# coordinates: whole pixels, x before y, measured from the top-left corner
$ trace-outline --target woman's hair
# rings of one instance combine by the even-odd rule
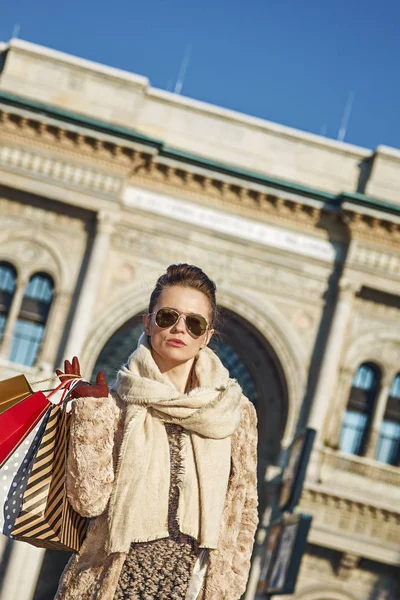
[[[178,264],[169,266],[164,274],[160,276],[150,297],[149,308],[149,313],[152,312],[160,297],[163,290],[168,287],[179,286],[191,288],[202,292],[209,300],[211,308],[211,321],[210,326],[213,327],[217,319],[216,288],[215,284],[200,268],[193,265],[183,264]]]

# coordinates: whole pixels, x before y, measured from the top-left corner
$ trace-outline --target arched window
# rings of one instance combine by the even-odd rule
[[[349,399],[347,409],[344,416],[340,437],[340,449],[345,452],[357,455],[362,455],[364,451],[370,425],[373,408],[379,384],[380,376],[380,372],[376,365],[369,363],[364,363],[359,367],[353,380]]]
[[[14,362],[28,366],[33,366],[37,356],[44,333],[45,327],[53,296],[54,286],[52,279],[46,274],[42,273],[38,273],[32,276],[26,288],[19,316],[14,328],[9,359]]]
[[[385,412],[381,425],[377,447],[376,460],[396,466],[400,464],[400,372],[393,379]]]
[[[17,277],[15,268],[10,264],[2,261],[0,264],[0,340],[2,338],[6,324],[8,315],[11,305],[16,285],[16,281]]]

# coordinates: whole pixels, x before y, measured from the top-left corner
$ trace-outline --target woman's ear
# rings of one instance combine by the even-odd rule
[[[208,329],[206,333],[206,337],[204,342],[202,346],[202,348],[207,347],[213,335],[215,330],[213,329]]]
[[[148,314],[144,314],[142,317],[142,321],[144,329],[144,332],[149,336],[151,335],[150,330],[150,318]]]

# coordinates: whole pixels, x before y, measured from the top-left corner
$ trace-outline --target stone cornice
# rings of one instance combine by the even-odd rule
[[[376,505],[347,497],[339,493],[334,494],[319,490],[318,487],[306,483],[300,502],[299,510],[313,514],[314,518],[313,528],[322,527],[332,530],[335,534],[340,536],[343,531],[354,536],[358,535],[362,539],[390,545],[394,545],[398,539],[400,523],[400,515],[397,509],[376,506]]]
[[[37,176],[44,180],[55,182],[86,192],[91,192],[107,198],[119,198],[123,184],[122,178],[109,173],[105,173],[88,165],[75,164],[70,160],[64,160],[53,154],[40,152],[35,149],[4,144],[0,141],[0,167],[10,170],[22,171],[27,174]]]
[[[215,206],[234,207],[236,212],[261,218],[276,219],[315,230],[317,225],[324,229],[336,230],[338,239],[345,240],[347,227],[351,232],[352,236],[386,245],[397,245],[400,238],[400,208],[359,195],[348,195],[336,196],[232,167],[164,147],[162,142],[125,129],[72,114],[62,115],[63,111],[51,107],[37,106],[30,111],[30,102],[0,92],[0,135],[10,140],[15,139],[24,144],[33,143],[44,149],[96,163],[118,173],[120,177],[147,187],[157,188],[161,191],[175,189],[185,194],[186,198],[194,198]],[[375,213],[370,215],[365,208],[365,203]]]

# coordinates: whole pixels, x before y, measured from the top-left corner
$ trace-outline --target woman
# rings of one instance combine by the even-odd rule
[[[136,350],[119,373],[110,395],[103,373],[98,373],[96,385],[76,387],[72,416],[67,485],[68,498],[77,512],[92,519],[88,534],[79,553],[72,557],[62,577],[56,597],[60,600],[164,600],[238,600],[245,590],[257,520],[256,462],[256,414],[253,406],[243,395],[240,387],[230,376],[216,355],[207,347],[213,334],[216,315],[215,285],[200,268],[183,264],[170,266],[158,280],[150,299],[148,314],[143,317],[144,331]],[[79,374],[79,362],[75,357],[71,364],[66,360],[65,373]]]

